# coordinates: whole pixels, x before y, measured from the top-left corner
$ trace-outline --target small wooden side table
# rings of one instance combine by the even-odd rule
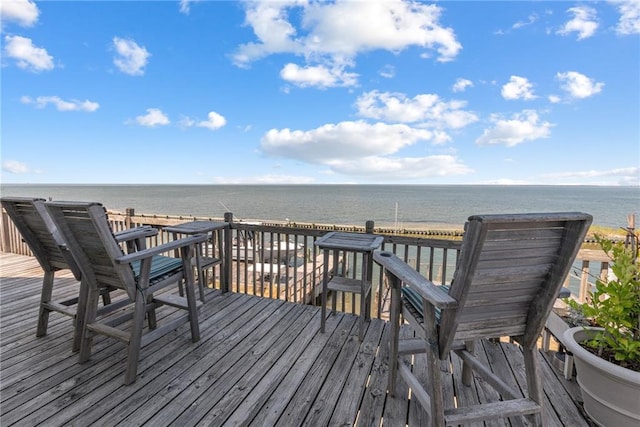
[[[201,302],[205,302],[205,297],[204,288],[206,284],[205,270],[211,268],[215,278],[214,267],[223,263],[226,248],[224,248],[225,241],[223,232],[228,232],[229,226],[228,222],[202,221],[191,221],[184,223],[172,226],[163,227],[163,230],[174,233],[174,239],[179,234],[189,235],[200,234],[211,234],[210,238],[212,249],[210,256],[203,255],[202,250],[202,246],[198,245],[196,249],[195,265],[198,276],[198,284]],[[220,268],[221,283],[226,283],[224,275],[226,269]],[[218,254],[215,253],[216,242],[217,240]]]
[[[321,318],[321,333],[325,333],[327,296],[328,290],[356,293],[361,295],[359,320],[360,324],[359,337],[360,341],[364,339],[365,324],[370,318],[371,294],[371,285],[373,258],[373,251],[383,243],[384,237],[371,234],[340,232],[329,232],[315,242],[315,245],[324,251],[323,278]],[[357,279],[342,277],[335,274],[338,270],[338,255],[340,251],[354,253],[362,253],[363,256],[361,278]],[[332,268],[334,273],[333,277],[329,278],[329,264],[330,252],[334,253]],[[336,306],[334,297],[332,312],[335,316]]]

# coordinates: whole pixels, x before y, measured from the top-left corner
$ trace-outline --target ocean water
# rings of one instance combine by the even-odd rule
[[[627,226],[627,215],[634,213],[640,222],[640,187],[560,186],[400,185],[57,185],[1,184],[0,191],[2,196],[22,196],[50,198],[57,200],[101,201],[109,210],[121,211],[133,207],[137,213],[194,216],[220,218],[229,210],[238,219],[261,219],[344,225],[362,225],[368,220],[373,220],[379,226],[396,226],[400,228],[436,228],[460,227],[468,216],[475,214],[568,211],[581,211],[594,215],[594,224],[614,228]]]

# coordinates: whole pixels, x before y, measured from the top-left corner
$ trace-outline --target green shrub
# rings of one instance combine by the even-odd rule
[[[611,268],[615,276],[612,280],[597,280],[595,289],[589,296],[589,300],[580,307],[585,316],[591,318],[596,324],[605,329],[592,339],[582,344],[590,348],[594,353],[604,358],[613,357],[616,364],[636,370],[640,362],[640,277],[635,248],[631,245],[627,247],[623,242],[613,242],[596,235],[596,240],[602,249],[608,254],[612,261]]]

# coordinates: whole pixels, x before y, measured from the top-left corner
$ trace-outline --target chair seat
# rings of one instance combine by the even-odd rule
[[[415,311],[421,317],[423,317],[423,300],[421,296],[417,291],[412,288],[408,286],[403,286],[402,291],[403,301],[406,301]],[[439,321],[440,317],[441,310],[437,307],[435,308],[436,316],[436,320]],[[448,293],[450,289],[450,285],[441,285],[442,288]]]
[[[153,281],[163,277],[177,270],[182,269],[182,263],[181,259],[158,255],[152,257],[150,280]],[[133,269],[136,281],[140,275],[141,261],[134,261],[131,265]]]

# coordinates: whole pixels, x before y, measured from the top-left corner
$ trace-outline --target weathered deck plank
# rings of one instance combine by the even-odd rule
[[[389,328],[385,321],[375,320],[369,324],[362,344],[358,340],[357,317],[349,314],[328,315],[326,334],[319,334],[320,308],[233,293],[223,294],[212,290],[200,312],[201,339],[197,344],[189,341],[188,324],[142,349],[138,380],[130,386],[123,386],[122,379],[125,358],[124,345],[104,337],[96,337],[91,361],[81,366],[71,348],[72,320],[57,313],[51,315],[49,335],[36,339],[35,330],[42,272],[33,258],[0,253],[0,341],[0,426],[119,425],[187,426],[250,425],[258,426],[341,425],[379,426],[424,425],[426,413],[411,400],[406,384],[399,384],[397,397],[391,399],[386,393],[388,350],[386,343]],[[550,426],[589,426],[579,408],[579,399],[568,393],[575,391],[575,384],[562,384],[563,379],[545,359],[540,358]],[[440,369],[453,374],[444,379],[445,395],[464,404],[498,399],[478,377],[469,389],[461,385],[459,358],[453,358]],[[523,383],[522,355],[518,347],[505,343],[484,343],[477,351],[497,369],[512,373],[511,384],[518,389]],[[61,274],[57,280],[56,292],[60,295],[72,295],[78,285],[69,275]],[[528,425],[524,419],[516,418],[485,425]],[[163,307],[158,311],[159,320],[176,315],[173,308]],[[425,365],[418,356],[412,366],[415,372],[424,373]],[[402,334],[412,333],[403,327]]]

